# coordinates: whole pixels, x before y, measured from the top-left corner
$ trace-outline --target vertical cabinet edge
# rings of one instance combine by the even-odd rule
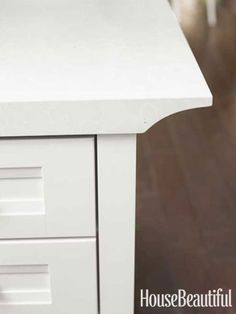
[[[134,277],[135,231],[135,204],[136,170],[136,134],[130,135],[98,135],[96,152],[97,162],[97,195],[98,217],[98,228],[99,284],[100,306],[100,314],[131,314],[134,310]]]

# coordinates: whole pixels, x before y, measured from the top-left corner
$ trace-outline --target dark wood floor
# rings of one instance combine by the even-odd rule
[[[197,0],[198,4],[193,11],[188,11],[182,25],[186,35],[214,96],[214,106],[210,108],[199,109],[181,113],[165,119],[155,126],[146,134],[139,136],[138,147],[137,220],[136,249],[136,314],[159,313],[198,313],[231,314],[236,313],[236,0],[222,0],[219,9],[219,18],[217,28],[209,29],[207,25],[203,1]],[[234,307],[230,309],[203,309],[193,310],[187,309],[179,311],[150,309],[145,311],[139,307],[139,292],[141,288],[147,288],[156,293],[176,291],[180,287],[192,292],[205,292],[209,289],[220,288],[233,290],[233,299]]]

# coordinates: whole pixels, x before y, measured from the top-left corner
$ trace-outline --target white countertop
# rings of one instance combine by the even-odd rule
[[[138,133],[143,132],[156,122],[168,115],[186,109],[210,105],[212,100],[209,90],[172,12],[166,0],[12,0],[0,0],[0,136],[76,134],[126,133]]]

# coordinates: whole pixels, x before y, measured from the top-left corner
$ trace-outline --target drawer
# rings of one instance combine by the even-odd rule
[[[56,240],[52,239],[42,240],[0,240],[0,314],[63,314],[70,313],[97,314],[97,280],[96,257],[96,239],[68,239]]]
[[[26,238],[49,237],[94,236],[96,227],[95,214],[95,176],[94,137],[69,137],[67,138],[45,138],[0,140],[0,238]]]

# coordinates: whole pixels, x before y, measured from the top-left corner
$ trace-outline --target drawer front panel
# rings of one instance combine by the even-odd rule
[[[0,314],[59,314],[72,313],[97,314],[97,292],[96,257],[96,239],[81,239],[55,240],[4,240],[0,242]]]
[[[54,237],[81,236],[95,236],[95,181],[94,138],[90,137],[72,138],[54,138],[34,139],[0,140],[0,238]]]

